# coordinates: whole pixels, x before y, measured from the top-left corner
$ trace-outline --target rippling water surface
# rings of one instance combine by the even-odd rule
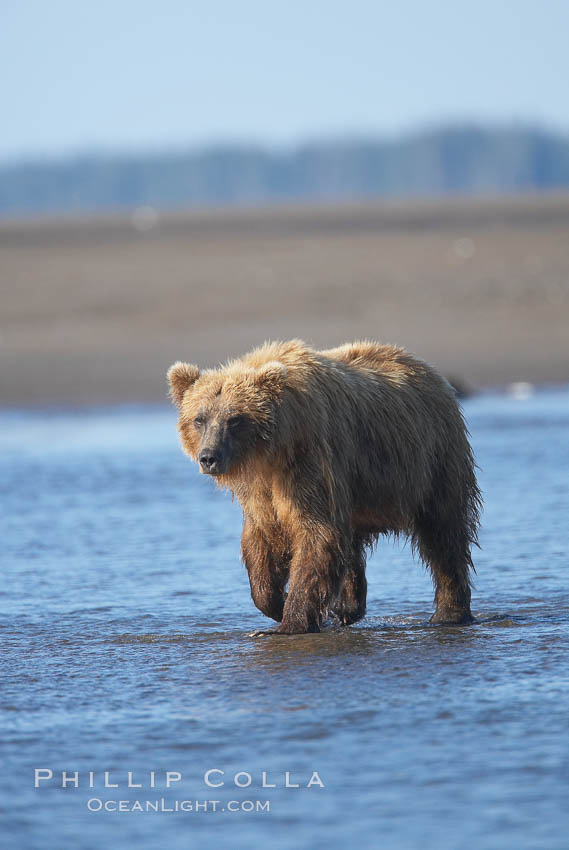
[[[173,412],[134,408],[86,413],[1,413],[0,422],[2,588],[0,594],[3,836],[8,846],[22,848],[264,848],[332,847],[387,848],[564,848],[568,847],[569,689],[568,643],[569,391],[550,391],[523,401],[489,394],[467,402],[465,406],[486,502],[472,609],[479,622],[469,627],[428,626],[432,605],[431,581],[406,548],[385,541],[369,561],[369,612],[362,624],[343,630],[331,626],[319,635],[254,639],[248,633],[269,623],[251,603],[246,573],[239,561],[240,507],[199,474],[178,448]],[[47,778],[34,788],[34,769]],[[72,780],[62,789],[62,770]]]

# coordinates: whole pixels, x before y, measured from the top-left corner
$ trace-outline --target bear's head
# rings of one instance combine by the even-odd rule
[[[277,420],[277,412],[285,386],[287,374],[286,367],[278,361],[270,361],[256,368],[233,364],[221,369],[200,371],[197,366],[179,362],[174,364],[168,372],[171,398],[179,410],[178,429],[184,451],[198,463],[202,473],[217,476],[232,474],[243,468],[251,459],[268,450],[272,443]]]

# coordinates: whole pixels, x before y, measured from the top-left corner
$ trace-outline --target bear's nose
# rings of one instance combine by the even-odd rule
[[[204,472],[214,472],[219,462],[219,458],[218,454],[213,451],[209,449],[205,449],[200,453],[199,457],[199,461],[202,468]]]

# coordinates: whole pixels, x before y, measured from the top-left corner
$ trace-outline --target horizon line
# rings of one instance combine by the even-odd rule
[[[315,133],[294,140],[282,141],[249,137],[229,136],[186,142],[176,141],[126,146],[95,143],[39,153],[25,152],[0,155],[0,171],[23,167],[62,164],[77,161],[116,159],[138,159],[171,156],[197,155],[208,152],[233,151],[264,153],[271,155],[289,156],[307,149],[318,147],[366,144],[390,144],[439,133],[469,131],[488,133],[511,132],[533,132],[564,139],[569,142],[569,129],[542,120],[514,118],[503,121],[469,118],[450,118],[415,124],[404,129],[382,132],[363,129],[359,130]]]

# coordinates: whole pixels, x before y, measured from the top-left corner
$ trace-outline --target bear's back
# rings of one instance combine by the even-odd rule
[[[392,382],[403,381],[414,375],[423,376],[428,368],[425,363],[412,355],[403,348],[389,344],[380,344],[365,340],[345,344],[332,349],[323,350],[318,353],[334,362],[338,362],[359,369],[370,370],[388,378]]]

